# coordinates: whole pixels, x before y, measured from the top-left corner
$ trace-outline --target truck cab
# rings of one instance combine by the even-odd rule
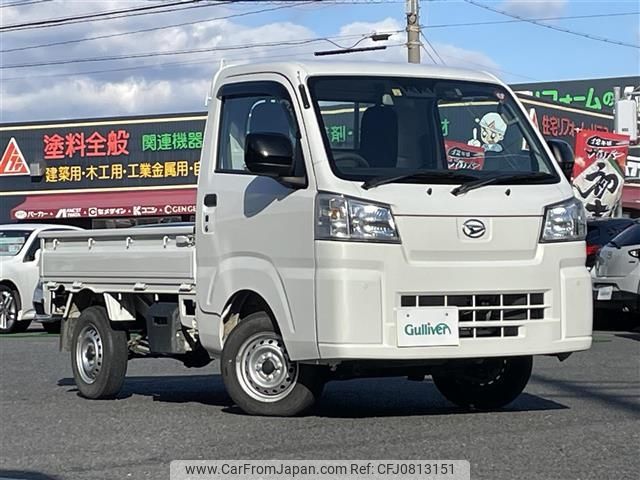
[[[216,74],[208,95],[208,112],[198,186],[194,257],[193,315],[179,323],[190,326],[194,345],[221,361],[221,372],[230,396],[245,412],[272,415],[295,415],[311,407],[327,380],[382,375],[404,375],[418,380],[430,374],[439,390],[452,402],[470,408],[498,408],[512,401],[527,385],[534,355],[557,355],[561,359],[592,344],[591,280],[585,265],[586,216],[563,173],[562,164],[572,161],[565,148],[546,144],[509,88],[490,74],[448,68],[390,64],[289,62],[225,67]]]

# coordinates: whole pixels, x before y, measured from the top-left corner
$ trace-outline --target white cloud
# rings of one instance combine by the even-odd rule
[[[143,114],[151,111],[160,112],[181,111],[188,105],[194,109],[203,110],[205,95],[209,82],[205,80],[186,81],[182,80],[172,81],[165,80],[149,81],[142,78],[131,77],[115,82],[105,82],[87,78],[72,79],[58,82],[19,94],[11,94],[2,88],[2,110],[24,118],[42,118],[42,111],[46,112],[46,117],[50,119],[91,116],[103,116],[117,114]]]
[[[325,41],[305,45],[244,48],[235,50],[203,52],[195,55],[161,56],[150,58],[131,58],[114,62],[93,62],[26,69],[0,69],[0,122],[27,121],[116,115],[160,113],[203,110],[205,97],[212,75],[223,57],[232,62],[254,61],[260,59],[286,60],[304,57],[311,60],[313,51],[336,48]],[[0,59],[3,64],[38,62],[69,58],[92,58],[105,56],[193,49],[210,49],[259,43],[298,41],[322,36],[310,28],[297,23],[276,20],[259,26],[249,26],[227,19],[135,35],[120,36],[106,39],[4,54]],[[145,17],[51,29],[37,30],[27,35],[3,35],[2,49],[113,33],[206,18],[205,14],[186,11],[185,15],[162,20]],[[370,60],[390,62],[406,62],[405,35],[402,23],[392,17],[376,22],[353,22],[345,24],[336,34],[336,43],[350,47],[362,34],[397,31],[386,43],[390,46],[386,50],[354,54],[334,58],[344,60]],[[447,64],[451,65],[492,70],[498,66],[485,54],[444,43],[435,43],[436,48]],[[125,3],[112,1],[95,3],[74,2],[71,6],[81,4],[85,9],[66,9],[66,16],[88,11],[124,8]],[[27,15],[19,21],[61,16],[55,9],[58,0],[42,4],[43,11]],[[216,9],[212,17],[238,12],[237,9]],[[122,70],[98,74],[85,74],[81,72],[120,69]],[[384,43],[365,40],[359,46],[380,45]],[[423,63],[430,63],[423,51]]]
[[[499,72],[499,65],[484,53],[465,49],[448,44],[434,43],[434,47],[448,66],[460,67],[475,70],[487,70],[494,73]]]
[[[567,4],[567,0],[506,0],[501,4],[501,9],[513,14],[530,17],[544,17],[557,15],[563,12]]]

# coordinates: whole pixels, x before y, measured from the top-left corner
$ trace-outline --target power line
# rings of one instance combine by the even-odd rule
[[[167,4],[150,5],[130,8],[117,10],[113,10],[66,17],[61,17],[18,24],[7,25],[0,27],[0,31],[8,31],[22,29],[25,27],[40,26],[50,26],[70,21],[99,18],[106,16],[142,11],[160,9],[167,7],[196,3],[202,0],[182,0],[180,1]]]
[[[277,6],[259,10],[206,19],[198,20],[136,30],[70,40],[33,45],[0,50],[0,53],[8,53],[33,49],[73,44],[96,40],[125,36],[186,26],[245,16],[316,3],[321,3],[317,0],[310,0],[306,2],[278,1],[261,1],[260,4],[279,4]],[[430,29],[456,27],[520,23],[520,19],[505,20],[427,25],[420,25],[424,29]],[[535,18],[530,20],[541,21],[575,19],[598,18],[639,15],[640,12],[622,12],[621,13],[597,14]],[[345,3],[364,3],[351,0],[341,1],[323,0],[322,3],[340,4]],[[47,2],[52,0],[37,0],[29,3]],[[256,3],[254,2],[239,2],[232,3]],[[374,0],[375,4],[379,0]]]
[[[535,18],[527,19],[530,21],[547,21],[560,20],[579,19],[602,18],[628,16],[640,15],[640,12],[634,12],[606,13],[600,14],[578,15]],[[472,26],[495,25],[502,24],[519,23],[525,21],[520,19],[511,19],[509,20],[485,21],[441,24],[427,25],[421,25],[421,28],[426,29],[442,28],[461,27]]]
[[[535,78],[523,75],[508,71],[495,67],[491,67],[485,64],[480,63],[472,61],[467,58],[463,58],[448,54],[447,56],[456,59],[463,60],[467,63],[482,67],[486,69],[493,70],[504,73],[514,76],[534,81],[538,81]],[[421,33],[424,39],[441,61],[443,65],[448,65],[444,60],[439,54],[433,45],[429,41],[423,33]],[[432,60],[436,65],[437,63],[423,44],[423,49]]]
[[[19,7],[27,5],[42,3],[52,1],[50,0],[26,0],[28,1],[17,2],[4,4],[0,5],[0,8],[11,7]]]
[[[442,58],[435,48],[423,32],[421,31],[420,33],[425,42],[426,42],[433,51],[443,65],[446,65],[446,63]],[[424,45],[422,45],[422,46],[425,51],[434,62],[435,63],[437,63],[433,58]]]
[[[125,60],[143,58],[178,55],[187,55],[191,54],[218,51],[228,51],[249,48],[264,47],[284,45],[300,45],[322,41],[327,41],[327,37],[319,37],[309,39],[285,41],[278,41],[250,44],[221,46],[193,49],[168,51],[162,52],[148,52],[144,53],[84,58],[78,59],[56,60],[52,61],[21,64],[14,64],[8,65],[4,64],[0,65],[0,69],[19,68],[27,68],[44,66],[65,65],[71,64],[108,61]],[[358,38],[364,35],[350,35],[345,37]],[[398,31],[390,32],[391,33],[398,33]]]
[[[430,52],[430,51],[426,49],[426,48],[422,43],[421,46],[424,51],[431,60],[434,65],[438,63],[437,62]]]
[[[539,21],[493,8],[473,0],[462,0],[467,3],[483,9],[497,13],[529,23],[539,26],[585,38],[606,43],[633,48],[640,49],[640,45],[619,41],[604,37],[597,36],[581,32],[574,31],[566,28],[539,22]]]
[[[394,4],[405,3],[405,0],[335,0],[318,0],[325,4],[331,4],[338,5],[342,4],[347,5],[360,5],[383,4]],[[294,3],[300,0],[234,0],[234,3],[246,3],[254,4],[258,2],[264,4],[264,3],[271,4],[279,4]],[[451,1],[449,0],[427,0],[431,2],[438,1]]]
[[[116,68],[68,73],[59,73],[35,75],[28,75],[16,77],[4,77],[2,80],[6,82],[13,81],[37,78],[48,78],[67,77],[72,76],[76,77],[86,75],[92,75],[125,71],[144,70],[177,66],[188,66],[202,64],[211,64],[217,61],[224,59],[224,57],[206,57],[205,59],[177,62],[167,62]],[[279,58],[291,58],[297,56],[309,54],[313,54],[315,50],[306,50],[301,52],[291,52],[274,55],[264,55],[260,56],[256,55],[251,56],[239,57],[234,56],[234,60],[261,60]],[[386,47],[391,48],[405,46],[404,42],[403,43],[387,44]],[[283,49],[289,49],[293,47],[284,45]],[[336,39],[345,37],[331,37]],[[327,37],[321,40],[329,40]]]
[[[72,24],[102,21],[145,15],[170,12],[195,8],[200,8],[219,5],[230,1],[222,2],[198,4],[204,0],[183,0],[178,2],[167,3],[100,12],[68,17],[62,17],[51,19],[4,26],[0,27],[0,31],[11,32],[70,25]]]
[[[150,32],[166,29],[187,26],[240,17],[268,12],[283,9],[296,7],[302,5],[306,5],[318,2],[315,0],[303,2],[298,2],[252,11],[211,18],[203,20],[198,20],[142,29],[131,31],[96,36],[50,43],[0,50],[0,53],[7,53],[38,48],[45,48],[55,46],[72,44],[102,39],[118,37]]]

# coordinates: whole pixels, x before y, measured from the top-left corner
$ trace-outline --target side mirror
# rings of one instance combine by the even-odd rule
[[[289,177],[293,175],[294,167],[294,160],[293,147],[289,138],[284,135],[275,133],[251,133],[246,136],[245,145],[245,165],[251,173],[276,177]]]
[[[555,139],[551,139],[547,141],[548,145],[565,176],[570,182],[571,180],[575,162],[573,150],[567,142]]]
[[[39,264],[41,256],[41,249],[38,249],[34,254],[34,259],[33,261],[37,264]]]

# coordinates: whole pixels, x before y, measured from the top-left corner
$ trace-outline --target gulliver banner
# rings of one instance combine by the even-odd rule
[[[609,217],[614,216],[621,199],[625,173],[625,166],[629,145],[629,136],[593,130],[582,130],[576,135],[575,163],[573,173],[573,186],[577,198],[581,199],[585,206],[588,217]]]

